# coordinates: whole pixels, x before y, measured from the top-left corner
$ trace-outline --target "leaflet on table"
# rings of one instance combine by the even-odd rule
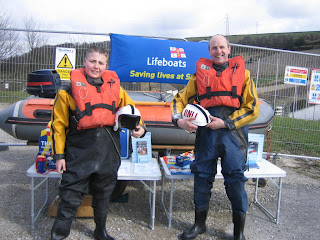
[[[263,151],[264,141],[264,134],[259,134],[249,133],[248,136],[248,146],[247,161],[246,165],[250,168],[259,168],[259,164],[262,160]]]
[[[158,174],[158,165],[153,163],[135,163],[134,166],[134,174],[149,175],[154,175]]]
[[[129,161],[121,161],[121,163],[120,167],[118,171],[118,175],[130,175],[130,166],[131,166]]]
[[[152,163],[134,163],[134,164],[129,161],[121,161],[121,163],[120,167],[118,171],[118,175],[121,176],[126,176],[131,174],[131,167],[133,173],[139,175],[151,175],[158,174],[158,167],[156,164]]]
[[[132,137],[132,162],[137,163],[146,163],[151,161],[152,159],[151,139],[151,133],[149,132],[142,138],[138,138]]]

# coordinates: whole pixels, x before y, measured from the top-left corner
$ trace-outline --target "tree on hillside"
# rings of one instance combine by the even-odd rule
[[[41,33],[36,31],[40,29],[40,25],[37,24],[33,17],[26,17],[24,21],[25,28],[27,31],[25,32],[26,42],[27,47],[29,51],[29,57],[28,61],[34,65],[29,70],[30,72],[42,67],[40,65],[42,60],[41,55],[40,47],[46,44],[46,43],[48,39]]]
[[[0,61],[14,55],[18,52],[19,48],[19,42],[18,40],[19,34],[13,31],[4,30],[0,30]],[[12,24],[10,19],[2,10],[0,13],[0,28],[11,28]]]
[[[31,52],[33,50],[36,48],[38,48],[45,44],[47,40],[48,39],[42,36],[44,35],[40,35],[42,34],[36,31],[40,29],[40,27],[32,17],[26,17],[24,21],[24,25],[26,30],[25,34],[27,42],[27,46]]]

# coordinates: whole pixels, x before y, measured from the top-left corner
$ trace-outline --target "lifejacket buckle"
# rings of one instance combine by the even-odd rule
[[[74,114],[73,116],[72,116],[76,123],[78,123],[79,122]]]

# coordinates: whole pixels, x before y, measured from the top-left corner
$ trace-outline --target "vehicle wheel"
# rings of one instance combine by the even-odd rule
[[[258,187],[262,187],[262,188],[266,186],[267,182],[267,180],[263,178],[259,178]],[[254,178],[252,180],[253,182],[257,182],[255,181],[258,179]]]
[[[259,178],[258,187],[261,187],[262,188],[266,186],[267,182],[267,180],[263,178]]]

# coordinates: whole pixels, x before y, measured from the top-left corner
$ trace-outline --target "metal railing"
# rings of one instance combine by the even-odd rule
[[[297,156],[319,157],[320,153],[320,123],[320,111],[317,106],[308,104],[309,85],[303,86],[297,86],[284,83],[285,66],[295,66],[308,68],[309,72],[314,68],[320,68],[320,55],[307,53],[257,47],[235,44],[231,44],[231,56],[243,55],[247,69],[251,71],[251,76],[256,84],[259,97],[268,101],[275,111],[275,117],[272,126],[272,131],[268,137],[271,143],[267,144],[272,152]],[[92,44],[99,45],[110,50],[110,42],[109,33],[67,32],[59,31],[12,29],[0,28],[0,47],[8,47],[6,51],[0,50],[0,111],[12,104],[29,96],[26,92],[26,85],[28,73],[41,69],[55,69],[55,47],[61,47],[76,48],[76,68],[81,67],[86,49]],[[161,90],[182,89],[184,86],[174,84],[144,83],[121,83],[126,90]],[[0,143],[10,145],[26,143],[0,133]],[[6,35],[14,36],[16,47],[13,43],[5,45],[1,44],[1,36]],[[33,42],[27,41],[27,35],[33,33]],[[301,111],[308,111],[308,116],[301,117]]]

